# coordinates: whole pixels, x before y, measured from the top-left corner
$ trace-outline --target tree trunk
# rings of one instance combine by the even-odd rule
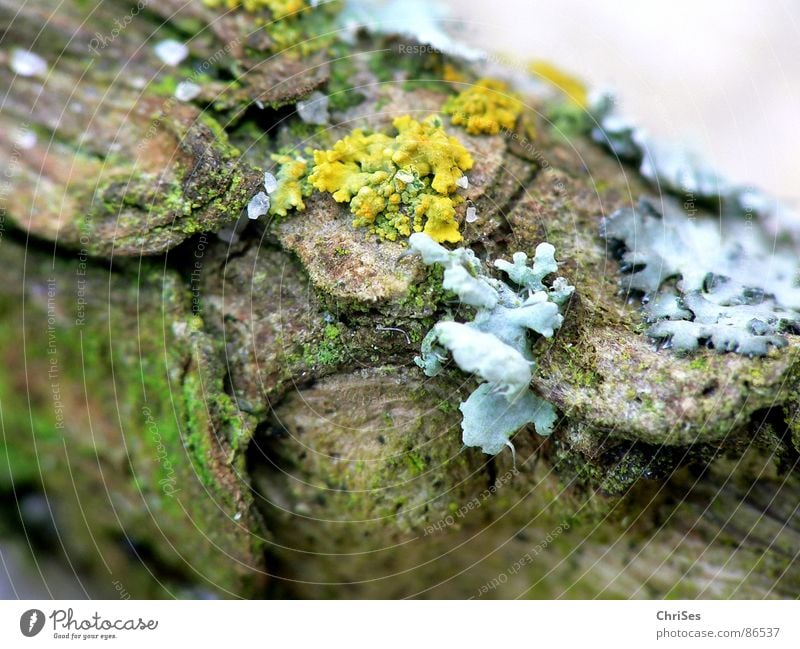
[[[10,517],[24,494],[43,494],[49,507],[40,526],[22,508],[21,523],[51,552],[92,578],[92,595],[262,597],[795,597],[800,584],[797,389],[799,339],[762,359],[700,351],[693,361],[655,348],[641,332],[639,310],[618,295],[618,273],[598,233],[600,218],[652,191],[638,173],[580,134],[566,140],[544,116],[543,99],[531,93],[515,132],[474,136],[449,125],[475,159],[467,193],[481,219],[464,227],[464,242],[483,259],[509,258],[546,240],[555,245],[563,274],[577,287],[555,339],[537,344],[534,389],[560,410],[556,432],[546,439],[525,428],[513,438],[517,458],[462,448],[458,405],[475,385],[456,369],[429,380],[413,362],[423,336],[446,311],[458,308],[440,288],[441,276],[404,253],[403,243],[379,240],[353,225],[347,207],[318,192],[306,199],[306,212],[249,223],[237,236],[228,232],[259,188],[271,154],[287,147],[325,147],[358,126],[385,130],[395,115],[440,112],[448,90],[434,78],[447,64],[469,78],[473,65],[434,51],[407,58],[380,53],[405,41],[362,34],[355,43],[312,42],[336,23],[333,13],[301,23],[306,45],[283,49],[286,34],[274,26],[254,30],[256,16],[169,0],[138,10],[135,2],[105,2],[96,9],[74,2],[0,3],[0,80],[7,90],[0,114],[0,157],[3,167],[0,291],[0,411],[4,441],[0,448],[0,489]],[[331,96],[332,126],[318,129],[300,121],[291,104],[317,88]],[[34,50],[49,63],[47,78],[15,76],[9,67],[12,45]],[[190,42],[193,62],[167,69],[153,52],[153,43],[169,36]],[[193,79],[203,88],[191,103],[176,101],[172,90],[181,79]]]

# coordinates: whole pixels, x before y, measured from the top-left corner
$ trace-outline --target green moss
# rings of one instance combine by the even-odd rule
[[[553,130],[561,137],[568,139],[584,136],[590,132],[592,127],[592,120],[585,109],[574,103],[567,101],[555,101],[548,104],[545,110],[545,116],[550,123]]]
[[[40,483],[41,457],[53,451],[61,436],[56,427],[55,410],[47,400],[47,395],[38,396],[34,393],[30,402],[20,399],[21,385],[15,385],[9,366],[0,371],[0,490],[5,491],[31,483]],[[5,316],[0,321],[0,334],[3,340],[17,340],[19,332],[13,328],[12,322]],[[13,313],[16,307],[7,300],[0,300],[0,313],[8,314]]]
[[[426,470],[426,462],[421,456],[414,452],[410,452],[405,455],[405,460],[408,467],[413,475],[420,475]]]
[[[447,414],[452,413],[458,411],[459,405],[454,403],[450,401],[442,401],[437,404],[437,409],[441,412]]]
[[[132,247],[148,252],[175,246],[175,234],[190,235],[210,230],[236,218],[253,194],[254,174],[249,168],[239,166],[240,152],[230,144],[227,135],[217,120],[206,114],[199,115],[197,122],[188,125],[161,114],[154,117],[161,125],[166,135],[180,141],[183,149],[195,151],[198,144],[206,148],[205,155],[213,159],[213,164],[191,166],[180,160],[174,161],[158,186],[154,185],[152,175],[130,166],[130,162],[108,163],[108,171],[82,186],[76,186],[75,193],[90,206],[86,211],[76,214],[73,227],[84,235],[82,244],[93,256],[107,254],[112,245],[117,249]],[[109,222],[116,220],[113,242],[109,240]]]
[[[229,138],[225,128],[221,125],[219,121],[206,112],[202,112],[198,117],[199,121],[212,132],[215,140],[215,144],[230,147],[228,151],[231,157],[238,157],[242,154],[238,149],[230,145]]]
[[[392,307],[396,319],[393,324],[403,329],[413,344],[418,344],[435,324],[446,305],[458,303],[457,297],[452,292],[442,288],[443,274],[443,269],[438,266],[426,267],[426,275],[419,281],[412,282],[404,296],[398,300]],[[461,305],[457,307],[461,313],[471,314],[472,310],[468,307]]]
[[[179,81],[175,76],[169,74],[165,74],[148,84],[147,89],[150,92],[157,95],[170,97],[174,95],[176,89]]]
[[[452,94],[453,90],[451,85],[446,79],[446,65],[444,56],[435,52],[431,52],[424,55],[410,54],[400,51],[400,46],[406,44],[388,42],[389,47],[374,52],[368,59],[368,67],[377,80],[384,83],[390,83],[402,81],[404,90],[411,91],[422,89],[448,94]]]
[[[579,346],[570,342],[565,342],[564,344],[553,348],[546,359],[548,367],[557,368],[559,373],[563,376],[563,380],[573,385],[589,388],[598,385],[602,380],[602,376],[598,373],[594,364],[594,359],[583,352]],[[565,329],[569,332],[570,322]]]
[[[362,103],[366,97],[362,92],[352,87],[352,83],[357,71],[356,66],[349,51],[341,45],[335,45],[331,52],[330,77],[327,86],[327,93],[330,111],[343,111]]]
[[[16,408],[13,416],[7,405],[12,394],[15,360],[7,356],[0,372],[0,402],[7,438],[0,446],[0,486],[25,484],[42,477],[48,492],[74,493],[76,498],[63,497],[60,501],[68,537],[71,521],[86,521],[93,531],[93,539],[104,555],[113,556],[122,528],[133,540],[151,545],[157,558],[177,574],[186,566],[171,548],[170,543],[204,563],[204,575],[221,588],[245,589],[239,572],[213,559],[219,550],[250,563],[259,543],[229,524],[231,515],[248,509],[247,495],[242,499],[227,481],[226,471],[246,476],[243,453],[252,428],[224,390],[219,348],[202,330],[202,319],[187,316],[190,297],[184,284],[157,262],[142,261],[132,279],[91,266],[81,275],[76,263],[46,256],[27,255],[30,278],[55,276],[59,289],[54,304],[58,316],[52,334],[55,353],[47,355],[47,332],[41,328],[43,303],[29,300],[26,357],[30,374],[31,418],[25,408]],[[76,326],[73,282],[86,277],[85,325]],[[57,386],[65,408],[62,426],[54,414],[52,389],[44,371],[53,358],[57,363],[52,383]],[[20,306],[17,298],[0,317],[0,334],[9,334]],[[106,489],[110,489],[125,507],[110,512]],[[171,333],[183,324],[193,344]],[[221,444],[228,441],[233,452],[229,458],[220,457]]]
[[[600,375],[594,370],[575,367],[574,365],[568,365],[568,369],[572,372],[572,382],[576,385],[584,387],[590,387],[596,384],[600,381]]]
[[[422,281],[412,283],[399,305],[403,311],[409,311],[416,315],[432,315],[440,305],[447,301],[452,301],[457,299],[454,293],[442,287],[444,272],[440,265],[426,267],[426,276]]]
[[[789,432],[791,442],[796,452],[800,454],[800,361],[796,361],[788,374],[785,384],[788,388],[788,392],[786,396],[786,401],[783,407],[784,420]]]
[[[305,147],[310,144],[320,146],[323,139],[326,143],[330,141],[330,137],[328,133],[328,129],[324,126],[306,123],[300,119],[293,119],[288,122],[288,131],[295,140],[301,143]],[[291,151],[296,154],[297,150]]]
[[[324,330],[324,335],[325,339],[330,340],[335,340],[339,338],[341,331],[336,325],[332,324],[327,324]]]
[[[695,356],[689,364],[690,368],[697,370],[704,370],[708,368],[708,359],[704,356]]]
[[[310,368],[330,367],[337,366],[345,362],[348,358],[348,352],[339,339],[341,334],[338,328],[332,325],[327,325],[323,333],[323,340],[316,344],[307,344],[303,346],[303,362]]]
[[[660,449],[657,453],[654,447],[625,444],[615,447],[611,446],[592,458],[584,457],[560,440],[556,440],[552,459],[554,468],[562,484],[568,484],[579,492],[591,493],[598,492],[605,497],[617,497],[622,496],[645,479],[657,478],[668,475],[675,470],[677,464],[687,459],[684,451],[679,452],[676,458],[669,450]],[[598,511],[602,512],[611,503],[605,503]]]
[[[368,60],[368,68],[379,82],[388,82],[392,80],[396,62],[388,58],[385,52],[379,51],[372,54]]]

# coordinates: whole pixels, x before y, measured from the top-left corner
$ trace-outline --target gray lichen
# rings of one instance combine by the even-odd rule
[[[496,454],[510,444],[509,437],[527,423],[533,423],[538,434],[549,435],[556,419],[556,412],[552,405],[531,392],[529,386],[535,366],[528,338],[529,331],[550,339],[563,321],[560,309],[575,289],[563,278],[557,278],[549,289],[541,281],[557,270],[553,246],[547,243],[538,244],[532,268],[525,253],[515,252],[512,262],[497,260],[494,265],[507,274],[513,286],[488,275],[472,251],[463,247],[450,252],[423,233],[414,233],[409,240],[411,252],[419,254],[426,265],[439,264],[444,267],[443,287],[454,292],[462,303],[477,309],[474,319],[467,323],[444,321],[438,322],[422,341],[421,355],[414,360],[429,377],[441,373],[448,350],[461,370],[475,375],[482,383],[461,406],[463,439],[465,445],[480,447],[485,453]]]
[[[682,147],[664,143],[651,137],[631,120],[618,114],[616,97],[607,92],[598,94],[591,101],[590,112],[596,124],[591,133],[592,139],[604,146],[621,159],[639,165],[639,171],[657,190],[684,197],[695,203],[716,206],[725,216],[755,217],[772,236],[786,235],[800,244],[800,217],[794,209],[757,188],[732,183],[707,164],[696,154]]]
[[[800,329],[800,288],[797,284],[799,262],[790,249],[781,249],[745,220],[733,217],[717,219],[690,216],[673,200],[665,197],[658,208],[653,200],[642,199],[637,208],[622,208],[602,222],[602,236],[615,246],[621,263],[623,290],[643,293],[645,320],[652,325],[646,333],[678,351],[691,352],[704,343],[720,352],[731,351],[750,356],[765,356],[771,347],[782,347],[787,343],[780,333]]]

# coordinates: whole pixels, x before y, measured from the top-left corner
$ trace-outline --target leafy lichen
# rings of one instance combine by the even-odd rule
[[[622,208],[603,221],[602,235],[614,245],[622,264],[623,288],[643,293],[645,300],[644,317],[651,325],[647,332],[650,337],[661,340],[676,350],[685,352],[694,351],[703,343],[721,352],[731,351],[750,356],[765,356],[771,347],[783,347],[787,342],[780,333],[800,328],[800,289],[797,285],[798,265],[796,256],[790,251],[782,251],[745,221],[737,218],[709,219],[687,214],[674,201],[664,198],[660,212],[651,200],[642,199],[637,208]]]
[[[443,108],[443,112],[451,116],[453,124],[463,126],[469,134],[498,134],[501,129],[508,130],[513,128],[522,110],[522,103],[503,81],[485,78],[479,80],[473,85],[456,96],[448,99]]]
[[[736,184],[725,177],[690,150],[654,139],[634,123],[617,112],[617,102],[613,95],[607,93],[596,96],[589,109],[594,126],[591,130],[591,137],[622,159],[638,165],[640,174],[660,192],[667,192],[682,198],[687,209],[693,210],[699,206],[709,207],[727,217],[737,217],[752,221],[756,219],[770,234],[793,240],[796,244],[800,243],[800,219],[795,208],[755,187]]]
[[[529,331],[548,338],[560,327],[563,320],[560,309],[574,290],[564,278],[558,277],[549,288],[542,283],[543,279],[557,270],[553,246],[544,242],[538,246],[532,267],[528,265],[527,255],[522,252],[514,253],[513,262],[498,259],[494,264],[509,277],[511,284],[489,277],[472,251],[464,248],[448,251],[424,234],[416,233],[409,240],[412,252],[420,255],[426,265],[437,264],[444,267],[443,287],[454,292],[462,303],[476,309],[474,320],[467,323],[444,321],[437,323],[421,343],[421,355],[414,360],[429,377],[439,375],[449,350],[460,369],[475,375],[482,383],[461,406],[463,439],[466,445],[480,447],[485,453],[496,454],[510,444],[509,437],[525,424],[532,422],[540,435],[551,433],[556,416],[553,406],[530,391],[529,386],[535,365],[528,338]]]

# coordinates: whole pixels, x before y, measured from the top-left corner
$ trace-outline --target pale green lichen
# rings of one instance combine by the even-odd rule
[[[498,134],[501,130],[509,130],[513,128],[522,110],[522,103],[503,81],[485,78],[477,81],[473,85],[456,96],[448,99],[443,108],[443,112],[451,116],[453,124],[461,126],[470,134]]]
[[[314,165],[309,176],[310,183],[317,190],[331,193],[336,201],[349,203],[356,227],[367,227],[382,238],[395,241],[399,236],[408,236],[413,232],[425,232],[438,242],[459,242],[461,238],[455,208],[463,199],[457,192],[457,180],[474,165],[471,156],[459,141],[445,132],[439,119],[434,115],[420,123],[409,116],[400,116],[392,122],[398,134],[392,136],[378,132],[370,133],[358,128],[326,151],[314,151]]]
[[[461,406],[463,439],[466,445],[480,447],[485,453],[496,454],[510,444],[509,437],[525,424],[532,422],[540,435],[548,435],[557,417],[553,406],[530,391],[529,386],[535,366],[528,338],[530,332],[549,338],[560,327],[563,320],[560,310],[574,290],[563,277],[557,278],[549,289],[542,283],[543,279],[557,270],[553,246],[544,242],[538,246],[532,267],[528,266],[526,253],[516,252],[512,262],[497,260],[494,265],[507,274],[512,285],[490,277],[472,251],[464,248],[448,251],[424,234],[416,233],[409,238],[411,252],[420,255],[425,265],[438,264],[444,267],[443,287],[454,292],[462,303],[476,309],[475,318],[469,323],[442,321],[436,324],[422,342],[421,353],[415,360],[428,376],[438,376],[449,351],[460,369],[476,376],[482,383]]]
[[[658,203],[642,198],[637,208],[622,208],[603,221],[602,235],[611,243],[621,262],[623,288],[641,293],[645,298],[644,317],[651,325],[646,334],[680,351],[689,353],[704,344],[721,352],[731,351],[750,356],[765,356],[771,347],[784,347],[787,341],[781,333],[800,330],[800,288],[797,284],[800,268],[795,251],[779,245],[739,218],[708,218],[688,214],[673,200],[663,197]]]
[[[591,137],[619,157],[638,166],[641,175],[651,183],[656,190],[676,195],[682,199],[687,210],[694,211],[700,207],[708,207],[728,218],[743,219],[751,224],[757,221],[769,235],[792,239],[796,245],[800,243],[800,218],[794,207],[753,186],[737,184],[727,179],[695,153],[682,147],[654,139],[634,123],[617,112],[617,103],[613,95],[606,93],[594,99],[589,109],[595,126],[591,130]]]

